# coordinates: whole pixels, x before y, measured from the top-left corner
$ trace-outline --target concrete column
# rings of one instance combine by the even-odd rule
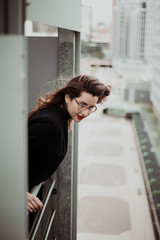
[[[58,32],[59,39],[58,50],[58,79],[60,80],[67,79],[71,79],[75,73],[75,32],[70,30],[63,29],[59,29]]]
[[[72,148],[73,132],[69,132],[68,137],[68,151],[66,156],[64,160],[59,167],[57,171],[57,196],[58,202],[57,207],[58,207],[57,211],[58,215],[58,240],[72,240],[72,169]],[[61,80],[68,80],[72,78],[75,73],[75,32],[69,30],[63,29],[59,29],[58,56],[58,84],[61,84]]]

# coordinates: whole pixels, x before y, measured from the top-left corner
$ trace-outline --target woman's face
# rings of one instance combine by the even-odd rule
[[[67,94],[65,95],[65,99],[67,107],[68,112],[71,117],[75,122],[79,122],[85,118],[93,112],[96,107],[95,105],[96,105],[98,101],[98,97],[93,95],[86,92],[82,92],[80,96],[76,98],[72,99],[70,98],[69,94]]]

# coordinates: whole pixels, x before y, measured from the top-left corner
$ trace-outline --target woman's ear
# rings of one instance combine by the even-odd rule
[[[70,101],[70,95],[69,94],[65,94],[65,98],[66,106]]]

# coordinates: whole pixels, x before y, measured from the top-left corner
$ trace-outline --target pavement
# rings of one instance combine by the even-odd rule
[[[79,139],[78,192],[78,229],[77,240],[151,240],[155,239],[154,236],[152,224],[145,188],[144,182],[138,156],[132,123],[128,120],[123,118],[118,118],[101,114],[100,114],[95,118],[88,118],[79,125]]]
[[[103,114],[103,107],[100,107],[100,109],[79,124],[79,149],[78,172],[78,206],[77,229],[77,240],[155,240],[151,218],[142,171],[140,165],[138,153],[136,146],[135,134],[133,126],[131,121],[126,119]],[[113,94],[110,101],[118,101],[117,95]],[[118,88],[115,87],[113,92],[117,92]],[[115,81],[114,86],[117,84]]]

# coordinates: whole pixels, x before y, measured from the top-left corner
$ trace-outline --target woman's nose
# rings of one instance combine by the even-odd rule
[[[90,113],[89,109],[85,109],[82,113],[84,116],[88,116]]]

